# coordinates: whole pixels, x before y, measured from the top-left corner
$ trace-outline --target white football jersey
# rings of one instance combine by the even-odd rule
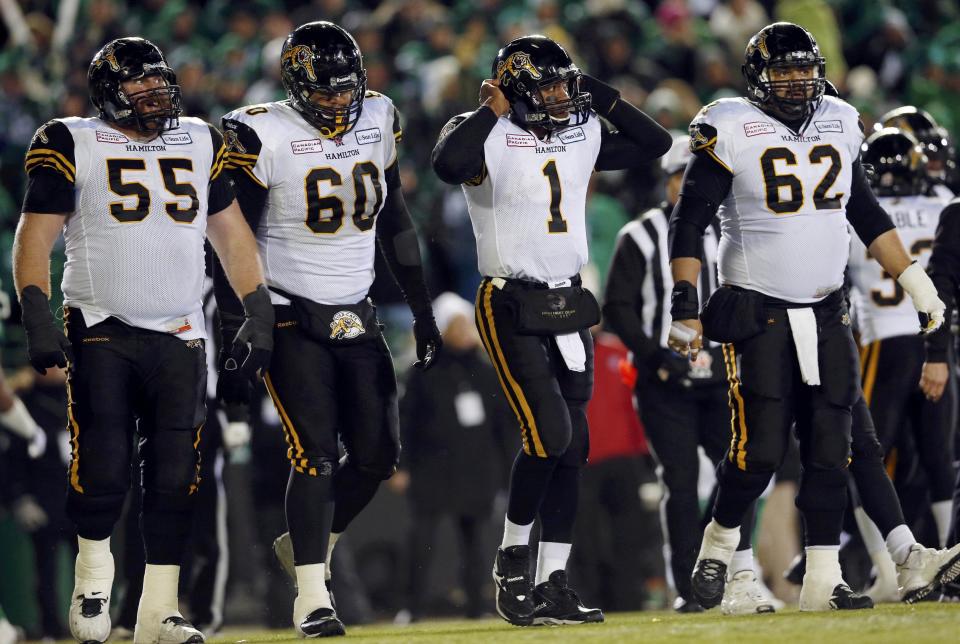
[[[206,337],[202,305],[202,288],[205,271],[204,245],[207,222],[209,185],[221,172],[227,154],[218,131],[198,118],[181,117],[180,126],[147,143],[133,141],[101,119],[72,117],[55,120],[39,130],[27,155],[27,169],[44,157],[58,161],[75,185],[76,209],[66,217],[64,230],[66,261],[62,286],[65,305],[82,310],[87,325],[96,324],[111,316],[137,328],[172,333],[185,340]],[[62,152],[50,149],[47,133],[56,124],[65,125],[72,139],[72,164]]]
[[[594,113],[585,124],[560,130],[543,142],[505,117],[500,117],[485,141],[483,175],[463,187],[477,243],[479,272],[484,276],[526,279],[549,283],[567,279],[579,273],[588,258],[585,206],[588,186],[600,149],[601,123]]]
[[[397,159],[397,142],[401,136],[397,114],[391,99],[376,92],[367,92],[358,122],[349,132],[338,138],[321,138],[318,132],[287,100],[238,109],[223,117],[224,135],[230,148],[228,167],[242,171],[268,192],[265,208],[256,233],[268,285],[322,304],[353,304],[365,298],[374,280],[375,236],[376,218],[387,196],[386,171]],[[271,291],[271,296],[275,304],[290,303],[287,299]]]
[[[721,99],[704,107],[691,124],[691,148],[707,152],[734,175],[731,190],[719,209],[721,232],[719,271],[721,283],[757,291],[772,297],[799,303],[815,303],[842,286],[849,245],[845,207],[850,195],[853,163],[858,159],[862,135],[857,111],[842,100],[826,96],[798,135],[744,98]]]
[[[849,265],[850,277],[853,287],[852,300],[863,346],[878,340],[905,335],[917,335],[919,328],[917,313],[910,299],[896,280],[882,269],[878,262],[871,257],[861,241],[852,234]],[[926,269],[940,215],[949,201],[939,196],[910,196],[901,198],[891,197],[879,198],[879,203],[892,219],[905,248],[922,267]]]

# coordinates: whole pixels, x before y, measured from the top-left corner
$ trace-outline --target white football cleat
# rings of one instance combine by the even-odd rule
[[[165,617],[154,616],[141,619],[138,615],[138,621],[135,627],[133,640],[135,644],[203,644],[205,640],[204,634],[186,620],[177,612],[175,611]]]
[[[89,590],[85,593],[75,591],[70,606],[68,615],[70,632],[77,641],[85,644],[95,642],[104,643],[111,633],[111,622],[109,614],[109,594],[105,592],[94,592]]]
[[[901,602],[914,603],[924,599],[927,595],[939,591],[942,586],[951,582],[960,577],[960,543],[948,549],[938,550],[926,548],[916,543],[910,547],[910,552],[903,565],[897,566],[897,580]]]
[[[720,607],[723,615],[746,615],[770,613],[774,613],[776,609],[774,602],[765,596],[759,583],[756,574],[751,570],[743,570],[734,574],[732,578],[727,581]]]

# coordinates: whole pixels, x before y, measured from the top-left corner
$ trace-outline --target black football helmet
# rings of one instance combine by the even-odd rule
[[[861,164],[873,166],[870,181],[876,196],[904,196],[924,194],[928,188],[926,171],[927,159],[921,145],[913,135],[905,131],[890,127],[875,132],[862,144],[861,155]]]
[[[876,129],[891,127],[895,127],[911,134],[919,141],[928,160],[927,173],[932,183],[944,183],[948,177],[956,173],[956,152],[949,133],[925,110],[912,106],[904,106],[888,112],[881,117]]]
[[[126,37],[112,40],[94,55],[88,71],[88,84],[91,100],[99,112],[99,117],[124,127],[132,127],[144,133],[158,133],[178,128],[182,109],[181,91],[174,72],[167,64],[160,49],[150,41],[137,37]],[[128,94],[122,87],[123,82],[155,75],[160,76],[164,82],[163,86]]]
[[[766,26],[751,38],[745,50],[745,60],[741,70],[748,88],[748,97],[779,118],[787,120],[804,119],[818,107],[825,91],[825,61],[814,38],[810,32],[796,24],[785,22],[778,22]],[[813,79],[772,81],[769,76],[770,68],[814,67]]]
[[[549,132],[568,127],[583,124],[590,117],[591,95],[580,90],[579,83],[581,73],[568,54],[558,43],[542,35],[532,35],[515,39],[498,51],[492,66],[492,77],[499,81],[499,87],[511,105],[511,119],[523,128],[537,127]],[[547,103],[540,88],[559,82],[566,82],[567,100]]]
[[[303,24],[290,34],[283,45],[281,56],[281,75],[283,84],[294,108],[326,138],[340,136],[352,129],[359,119],[365,95],[367,78],[359,48],[353,37],[341,27],[325,21]],[[349,105],[342,107],[322,107],[309,100],[314,91],[327,95],[335,95],[347,91],[352,92]]]

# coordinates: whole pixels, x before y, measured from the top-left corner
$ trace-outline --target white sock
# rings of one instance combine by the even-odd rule
[[[807,574],[812,574],[827,576],[834,576],[838,578],[842,577],[842,574],[839,562],[839,545],[820,545],[818,546],[809,546],[805,548],[807,559]]]
[[[324,579],[327,581],[331,580],[332,576],[331,566],[332,554],[335,546],[342,533],[331,533],[329,536],[328,546],[325,564],[325,575]]]
[[[725,552],[736,549],[740,539],[740,530],[739,526],[728,528],[723,526],[716,521],[716,519],[712,519],[705,529],[698,556],[698,560],[718,556],[726,557]],[[722,547],[724,554],[720,555],[717,548]]]
[[[894,562],[898,565],[903,565],[909,555],[911,546],[916,543],[916,539],[909,528],[904,523],[895,527],[886,537],[886,546]]]
[[[874,522],[871,520],[862,507],[856,507],[854,510],[854,517],[867,551],[873,560],[876,553],[881,552],[886,553],[886,544],[882,535]]]
[[[4,412],[0,412],[0,422],[18,436],[28,441],[32,440],[36,433],[41,430],[26,408],[20,397],[14,397],[12,407]]]
[[[529,545],[530,536],[533,525],[533,521],[529,524],[525,525],[516,524],[505,518],[503,539],[501,544],[501,548],[505,548],[513,546],[524,545]]]
[[[79,593],[94,592],[104,592],[110,595],[114,574],[114,560],[110,548],[110,538],[99,540],[89,540],[78,536],[78,554],[75,561],[75,582]]]
[[[538,553],[538,561],[535,584],[538,585],[548,580],[550,575],[557,570],[565,570],[572,546],[570,543],[548,542],[540,542]]]
[[[947,539],[951,522],[952,500],[945,500],[930,504],[937,528],[940,549],[946,547]]]
[[[158,617],[162,620],[174,614],[179,614],[178,607],[178,586],[180,565],[164,565],[146,564],[143,581],[143,588],[138,608],[137,622],[141,623],[143,618],[149,614],[152,619]]]
[[[743,550],[737,550],[734,554],[728,567],[728,576],[732,577],[735,574],[742,571],[748,571],[755,572],[754,567],[754,561],[752,548],[748,548]]]
[[[303,615],[298,615],[297,620],[301,619],[314,610],[322,607],[332,608],[325,582],[325,563],[304,565],[295,567],[297,579],[298,594],[297,601],[301,608],[306,611]]]

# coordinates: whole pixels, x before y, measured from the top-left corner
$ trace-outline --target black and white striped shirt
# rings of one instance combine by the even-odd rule
[[[669,215],[665,205],[649,210],[623,227],[618,235],[616,247],[607,279],[604,300],[604,325],[618,335],[634,356],[636,364],[642,362],[660,348],[666,348],[670,325],[670,302],[673,285],[668,244]],[[706,229],[704,237],[698,291],[703,302],[718,287],[717,258],[720,233],[719,220],[715,218]]]

